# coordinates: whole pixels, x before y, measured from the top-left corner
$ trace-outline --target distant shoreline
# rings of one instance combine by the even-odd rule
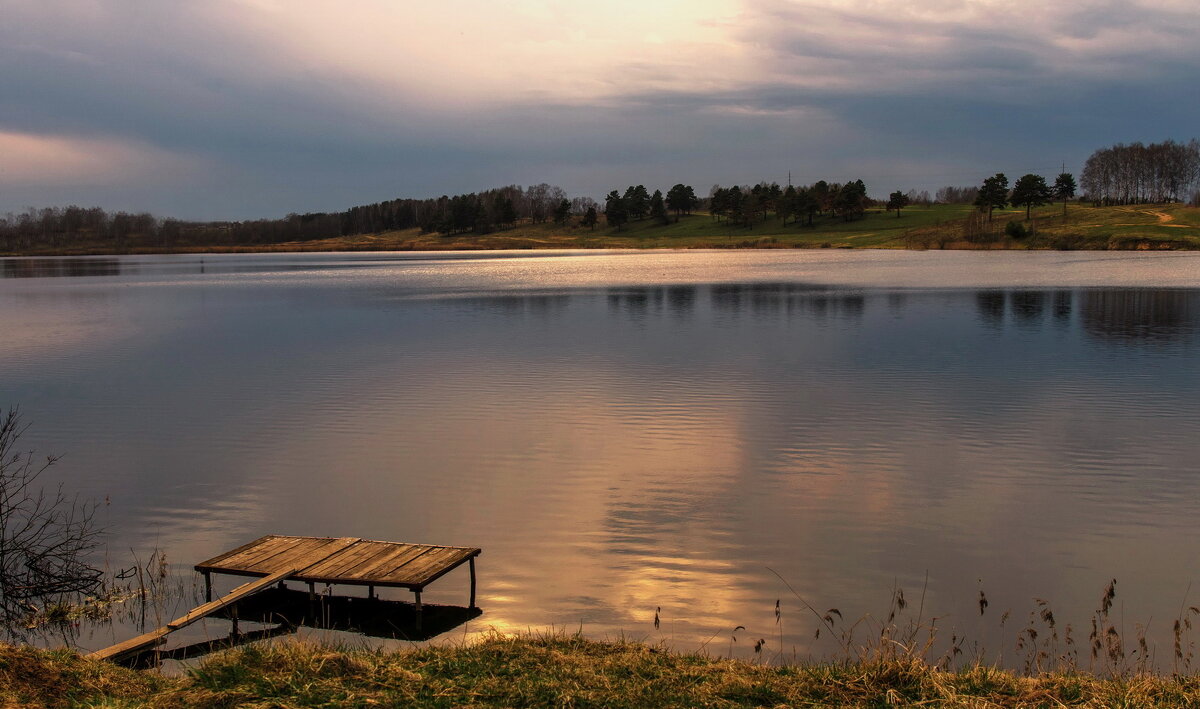
[[[424,234],[415,229],[276,243],[201,243],[157,244],[133,239],[121,245],[95,239],[46,247],[23,248],[0,244],[0,257],[26,257],[272,253],[625,249],[834,249],[997,250],[1200,250],[1200,209],[1177,204],[1098,207],[1071,203],[1065,208],[1061,203],[1035,210],[1027,221],[1023,209],[996,210],[990,222],[968,205],[912,206],[899,213],[875,209],[854,220],[822,219],[810,226],[802,222],[765,219],[749,227],[734,226],[703,212],[661,222],[647,220],[632,222],[621,229],[526,223],[490,233]]]

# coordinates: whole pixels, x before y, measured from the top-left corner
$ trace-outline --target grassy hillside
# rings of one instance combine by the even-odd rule
[[[961,219],[970,209],[962,205],[934,205],[903,210],[900,217],[877,210],[870,210],[863,219],[847,222],[834,218],[818,217],[812,225],[790,223],[786,225],[774,218],[758,222],[751,228],[735,226],[702,213],[685,216],[666,225],[647,220],[632,222],[619,231],[599,225],[594,229],[578,226],[561,226],[550,223],[537,225],[527,224],[486,235],[464,234],[458,235],[420,234],[416,229],[361,237],[352,237],[309,243],[332,248],[338,243],[348,248],[362,248],[373,244],[376,248],[425,249],[519,248],[713,248],[746,247],[902,247],[904,233],[914,228],[935,228],[947,222]]]
[[[753,228],[738,227],[704,214],[692,214],[664,226],[647,220],[632,223],[621,230],[549,224],[527,224],[486,235],[464,234],[448,236],[411,230],[284,245],[280,247],[304,250],[411,249],[415,250],[529,248],[892,248],[1079,248],[1083,249],[1200,248],[1200,209],[1176,205],[1153,205],[1099,208],[1081,204],[1069,204],[1065,220],[1061,203],[1034,210],[1028,222],[1023,209],[996,210],[985,229],[994,233],[996,240],[990,243],[970,243],[965,237],[965,222],[974,209],[967,205],[937,205],[907,208],[897,217],[893,211],[869,210],[863,218],[848,222],[832,217],[818,217],[811,227],[801,223],[785,224],[774,218],[756,223]],[[1035,231],[1031,237],[1015,240],[1004,237],[1004,226],[1015,220]]]
[[[989,228],[999,240],[988,248],[1133,249],[1200,249],[1200,209],[1177,204],[1104,207],[1070,204],[1065,215],[1061,204],[1035,209],[1027,222],[1024,209],[995,210]],[[942,244],[952,248],[978,248],[964,240],[964,218],[956,221],[911,229],[903,239],[909,247],[937,248]],[[1004,225],[1014,220],[1035,232],[1028,238],[1017,240],[1004,238]]]
[[[505,249],[561,248],[991,248],[1042,249],[1200,249],[1200,209],[1173,204],[1102,207],[1071,203],[1064,218],[1061,204],[1036,209],[1028,222],[1023,209],[996,210],[985,228],[995,239],[983,243],[967,241],[965,223],[974,211],[969,205],[909,206],[897,217],[893,211],[869,210],[862,219],[846,222],[834,217],[818,217],[812,225],[782,222],[773,218],[758,222],[751,228],[735,226],[706,214],[694,214],[662,226],[647,219],[632,223],[620,231],[601,226],[591,229],[575,225],[525,224],[489,234],[422,234],[416,229],[297,242],[241,245],[181,245],[170,249],[131,242],[122,253],[272,252],[315,251]],[[113,253],[112,245],[79,243],[70,246],[11,255],[77,255]],[[1011,239],[1003,234],[1008,221],[1018,221],[1035,232],[1027,238]]]
[[[917,705],[966,707],[1071,706],[1182,707],[1200,704],[1200,681],[1195,676],[1131,675],[1099,676],[1083,672],[1056,672],[1027,677],[981,665],[947,672],[914,658],[778,666],[675,653],[635,643],[604,643],[573,637],[494,637],[473,645],[422,648],[394,653],[362,650],[350,651],[293,642],[251,647],[212,655],[181,678],[169,678],[82,658],[68,651],[44,651],[0,645],[0,701],[6,706],[298,707],[302,706],[511,707],[517,706],[642,707],[868,706]]]

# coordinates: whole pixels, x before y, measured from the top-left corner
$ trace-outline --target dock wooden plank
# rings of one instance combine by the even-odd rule
[[[231,558],[243,552],[266,542],[272,539],[278,538],[278,535],[267,535],[231,550],[205,561],[198,563],[196,567],[205,566],[212,566],[221,564]]]
[[[432,576],[455,566],[461,563],[471,556],[468,550],[452,548],[435,549],[394,571],[393,576],[395,580],[416,585],[423,585],[429,581]]]
[[[301,569],[342,549],[346,544],[336,539],[322,539],[320,540],[303,540],[299,543],[281,550],[275,554],[245,565],[243,568],[248,572],[266,575],[284,567],[295,566]]]
[[[346,570],[356,567],[383,551],[372,542],[361,540],[355,544],[305,569],[305,573],[312,575],[337,576]]]
[[[300,538],[278,537],[228,560],[224,563],[233,566],[237,566],[248,569],[265,563],[269,560],[298,547],[308,546],[312,543]]]
[[[385,573],[405,562],[405,556],[410,558],[433,548],[427,545],[397,544],[394,548],[390,549],[385,553],[381,554],[353,570],[354,578],[369,580],[373,574],[381,571]]]
[[[236,553],[220,558],[219,565],[225,567],[242,568],[254,561],[294,544],[301,543],[299,538],[272,535],[258,540],[254,545],[247,548],[242,548]],[[210,562],[204,562],[196,567],[207,565]]]
[[[221,598],[204,604],[193,609],[186,614],[157,629],[118,644],[90,653],[89,657],[100,659],[113,659],[140,650],[156,646],[165,642],[166,635],[189,625],[259,591],[263,590],[291,575],[297,569],[288,568],[271,575],[243,584]]]
[[[415,552],[406,545],[397,545],[397,548],[390,548],[383,550],[374,556],[362,559],[357,565],[347,566],[342,559],[332,558],[308,568],[296,577],[300,580],[308,580],[326,582],[332,582],[333,578],[341,582],[354,582],[367,580],[367,570],[386,565],[385,571],[391,568],[389,559],[394,559],[403,554],[409,554],[420,553],[420,549]]]
[[[361,571],[357,575],[361,578],[368,581],[382,581],[392,578],[396,570],[437,548],[429,545],[414,545],[409,549],[405,550],[398,554],[392,555],[383,563]]]
[[[293,566],[302,569],[319,561],[357,542],[356,538],[277,537],[264,543],[257,549],[247,549],[235,557],[229,557],[217,564],[206,562],[195,566],[196,570],[203,572],[213,572],[257,576],[270,575],[283,568]]]
[[[419,583],[423,587],[431,583],[466,562],[476,557],[481,553],[481,549],[461,549],[460,554],[444,561],[439,568],[431,570]]]
[[[358,538],[347,537],[331,540],[330,544],[324,545],[317,549],[314,549],[309,555],[296,560],[295,565],[300,572],[327,559],[331,556],[342,552],[360,541]]]

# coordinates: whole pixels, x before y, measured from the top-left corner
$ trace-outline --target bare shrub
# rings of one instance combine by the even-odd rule
[[[19,452],[17,445],[26,428],[17,410],[12,408],[0,418],[0,623],[10,629],[22,619],[41,610],[34,602],[45,605],[75,594],[93,593],[101,584],[101,571],[88,564],[89,553],[99,545],[100,530],[94,525],[95,505],[82,503],[66,494],[61,486],[48,491],[38,483],[41,475],[58,460],[54,456],[36,460],[33,452]]]

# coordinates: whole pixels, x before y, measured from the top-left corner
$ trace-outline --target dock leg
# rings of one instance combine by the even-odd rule
[[[473,611],[476,607],[476,575],[475,558],[471,557],[469,561],[470,581],[470,595],[469,608]]]
[[[211,572],[204,572],[205,586],[205,592],[206,602],[212,602],[212,591]]]
[[[239,629],[238,606],[236,603],[231,606],[231,616],[232,628],[231,637],[236,641],[240,634]]]
[[[377,600],[375,592],[375,585],[368,585],[368,598],[371,600]]]
[[[419,632],[422,628],[422,622],[423,610],[421,596],[421,591],[415,591],[415,627]]]

